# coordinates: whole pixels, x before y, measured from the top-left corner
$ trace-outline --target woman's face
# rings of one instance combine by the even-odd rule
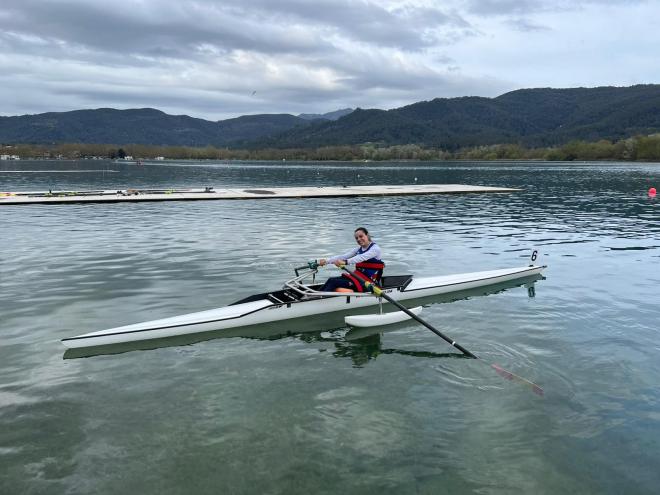
[[[368,236],[361,230],[357,230],[354,234],[356,242],[363,248],[365,248],[369,246],[370,242]]]

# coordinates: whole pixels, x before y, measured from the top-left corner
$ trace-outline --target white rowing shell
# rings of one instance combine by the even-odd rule
[[[397,312],[378,314],[358,315],[346,316],[344,319],[346,324],[355,327],[372,327],[386,325],[401,322],[412,318],[402,310]],[[419,307],[410,308],[409,311],[416,315],[420,314],[422,310],[422,306],[417,306]]]
[[[379,304],[376,297],[359,297],[355,295],[347,294],[336,297],[312,298],[289,302],[274,302],[265,295],[262,299],[240,302],[224,307],[107,329],[66,338],[61,341],[68,348],[88,347],[162,338],[255,325],[321,314],[362,308]],[[526,266],[522,267],[433,277],[415,278],[403,288],[392,287],[384,290],[389,296],[398,301],[409,299],[416,299],[486,286],[540,274],[546,266]]]

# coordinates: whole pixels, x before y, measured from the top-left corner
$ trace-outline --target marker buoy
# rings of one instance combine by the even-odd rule
[[[657,192],[656,189],[657,188],[651,187],[648,192],[648,195],[651,197],[655,197]]]

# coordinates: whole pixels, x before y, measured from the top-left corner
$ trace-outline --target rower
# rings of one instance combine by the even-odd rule
[[[349,264],[355,264],[355,272],[344,272],[342,276],[329,278],[319,290],[323,292],[343,292],[347,290],[359,292],[364,292],[364,281],[379,285],[381,280],[385,264],[382,260],[380,247],[373,241],[366,227],[358,227],[353,233],[358,246],[349,252],[326,259],[320,259],[318,264],[322,266],[331,263],[339,267]]]

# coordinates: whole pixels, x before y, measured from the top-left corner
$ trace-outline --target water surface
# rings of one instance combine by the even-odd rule
[[[660,184],[659,164],[419,163],[268,163],[124,164],[101,161],[73,162],[17,162],[0,164],[0,191],[111,189],[150,187],[247,187],[451,183],[525,188],[520,193],[390,197],[10,206],[0,207],[0,493],[479,493],[656,493],[660,477],[657,466],[660,449],[660,288],[660,218],[657,201],[646,197],[647,188]],[[157,348],[66,360],[60,339],[84,332],[222,306],[252,294],[279,287],[300,263],[351,248],[353,228],[365,224],[384,250],[388,273],[445,274],[525,265],[531,247],[541,248],[546,278],[529,287],[509,287],[499,292],[428,304],[421,316],[483,359],[458,359],[446,343],[419,325],[408,322],[369,336],[352,335],[336,315],[259,329],[249,335],[192,342],[165,342]],[[492,372],[492,361],[543,386],[543,399]]]

